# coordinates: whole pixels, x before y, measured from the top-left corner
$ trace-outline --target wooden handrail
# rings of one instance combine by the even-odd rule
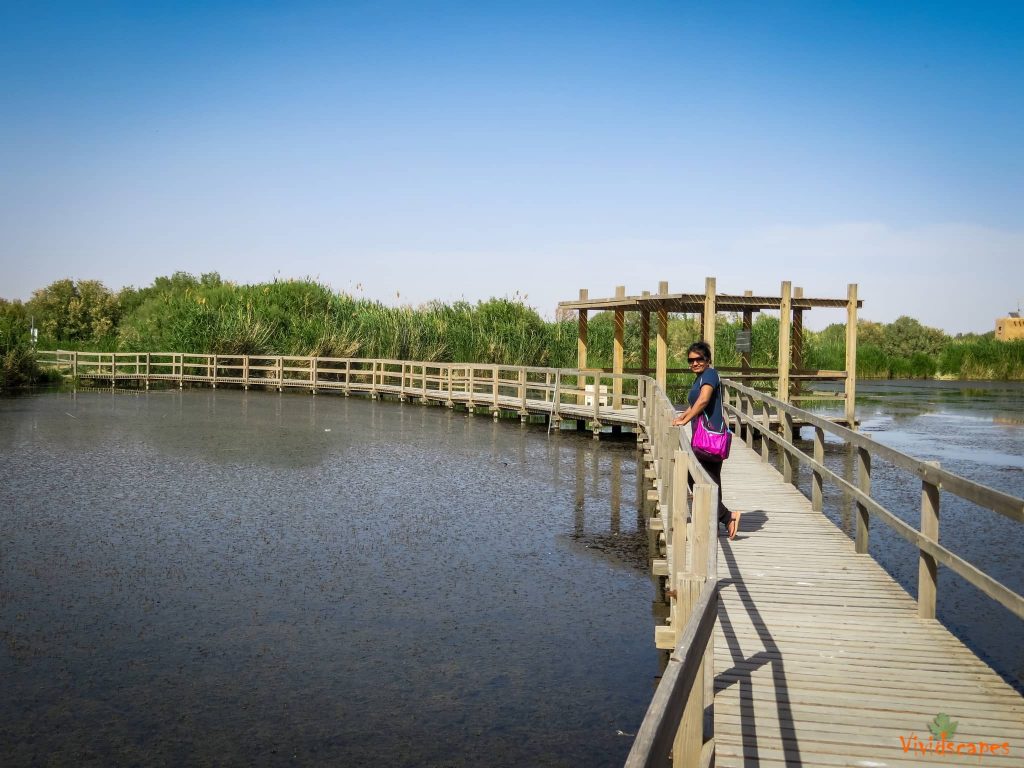
[[[965,499],[1019,522],[1024,522],[1024,500],[973,481],[879,443],[859,433],[802,409],[783,402],[773,397],[744,386],[730,379],[724,379],[723,384],[743,394],[760,400],[781,412],[797,417],[806,424],[821,428],[853,446],[867,449],[872,453],[901,468],[910,471],[922,479]],[[723,403],[734,412],[740,415],[729,403]],[[803,453],[790,444],[792,451]],[[773,434],[770,439],[779,444]]]
[[[670,759],[679,723],[698,676],[699,668],[710,640],[717,617],[719,586],[717,580],[709,580],[703,588],[683,631],[679,642],[670,659],[635,739],[625,764],[626,768],[633,768],[678,765],[679,761]]]
[[[661,529],[666,538],[666,569],[669,586],[670,626],[656,628],[656,640],[666,632],[674,636],[673,653],[641,725],[625,765],[630,766],[703,766],[714,757],[714,739],[705,742],[703,724],[706,708],[713,708],[713,665],[712,632],[717,616],[717,514],[720,489],[693,455],[683,430],[671,425],[675,410],[667,396],[654,380],[646,378],[641,382],[639,416],[651,446]],[[686,495],[690,479],[694,483],[692,508]],[[688,544],[693,556],[692,562],[685,561]]]
[[[854,485],[824,466],[822,433],[829,432],[857,449],[861,465],[869,472],[872,455],[876,455],[920,478],[929,505],[937,503],[937,494],[940,488],[1018,522],[1024,522],[1024,500],[971,481],[942,469],[933,463],[918,460],[842,426],[727,379],[724,385],[744,396],[748,401],[759,400],[764,406],[761,414],[766,417],[768,407],[816,427],[815,457],[811,457],[784,437],[772,432],[765,417],[764,422],[754,418],[749,407],[746,413],[724,398],[723,403],[727,413],[748,429],[759,432],[765,452],[769,442],[789,456],[808,466],[813,474],[812,495],[813,508],[821,511],[820,479],[828,479],[857,503],[859,509],[881,520],[898,535],[915,546],[922,557],[947,567],[1019,617],[1024,618],[1024,597],[943,546],[926,530],[918,531],[870,497],[870,482],[865,480]],[[919,610],[922,616],[934,617],[935,585],[934,573],[923,570],[919,573]],[[866,517],[859,515],[855,546],[860,553],[867,553]]]

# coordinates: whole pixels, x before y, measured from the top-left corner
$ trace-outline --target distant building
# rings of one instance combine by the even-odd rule
[[[1020,339],[1024,339],[1024,318],[1020,318],[1020,312],[1011,312],[1005,317],[996,319],[995,338],[998,340],[1007,341]]]

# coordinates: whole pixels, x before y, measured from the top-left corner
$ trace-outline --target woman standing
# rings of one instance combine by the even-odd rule
[[[722,405],[720,377],[711,364],[711,348],[705,341],[699,341],[690,345],[687,351],[687,361],[695,376],[694,382],[688,394],[689,407],[673,419],[672,426],[684,426],[699,416],[706,419],[705,425],[712,431],[720,432],[725,429],[724,415]],[[731,512],[723,503],[721,478],[722,462],[698,456],[697,460],[719,487],[718,519],[720,524],[725,526],[729,539],[734,539],[739,527],[740,512],[736,511]]]

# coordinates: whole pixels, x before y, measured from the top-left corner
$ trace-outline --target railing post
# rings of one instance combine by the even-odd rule
[[[788,447],[784,445],[782,448],[782,471],[784,482],[791,484],[795,484],[795,478],[793,458]],[[791,445],[793,442],[794,428],[793,416],[787,411],[780,411],[780,416],[782,420],[782,432],[785,443]]]
[[[746,443],[748,448],[753,450],[754,434],[754,412],[753,397],[745,394],[744,399],[746,418]]]
[[[857,505],[857,525],[855,537],[855,551],[859,554],[867,554],[869,549],[870,516],[867,507],[858,501]],[[870,496],[871,490],[871,455],[868,449],[863,447],[857,447],[857,453],[858,489],[866,495]]]
[[[762,420],[763,430],[760,435],[761,439],[761,458],[763,463],[769,463],[769,448],[770,440],[768,437],[770,430],[770,410],[767,402],[762,402]]]
[[[936,615],[937,585],[937,563],[933,556],[919,549],[918,604],[918,615],[922,618],[934,619]],[[921,534],[930,541],[938,543],[939,535],[939,517],[940,501],[938,485],[923,479],[921,498]],[[939,462],[925,462],[937,468]]]
[[[715,487],[704,483],[695,483],[693,488],[692,525],[692,566],[689,570],[689,578],[677,587],[677,591],[685,596],[686,611],[680,611],[680,620],[677,635],[688,620],[699,595],[708,577],[715,578],[708,573],[713,565],[708,550],[717,539],[713,537],[712,525],[717,516],[717,495]],[[700,665],[684,709],[673,745],[673,756],[672,765],[693,768],[700,768],[703,742],[703,726],[705,703],[705,681],[709,657],[706,653]],[[713,647],[713,638],[708,646]],[[679,491],[685,494],[685,487]]]
[[[177,355],[179,363],[179,389],[183,391],[184,373],[184,353],[179,353],[181,354]]]
[[[217,377],[218,359],[218,355],[212,355],[212,388],[216,389]]]
[[[813,510],[819,512],[823,511],[823,475],[818,469],[812,469],[812,477],[811,498]],[[819,426],[814,426],[814,438],[813,457],[815,462],[819,465],[824,465],[824,430]]]
[[[249,374],[250,356],[247,355],[243,357],[243,386],[246,391],[249,387]]]
[[[641,376],[638,380],[637,427],[646,423],[647,378]],[[640,431],[638,427],[637,432],[639,436]]]
[[[499,401],[499,368],[496,364],[492,369],[492,412],[494,420],[498,419],[500,410]]]
[[[78,352],[74,351],[72,354],[72,375],[76,382],[78,377]]]
[[[555,380],[554,385],[552,409],[552,418],[560,422],[561,418],[560,411],[560,401],[561,369],[556,369],[554,373]]]
[[[319,357],[310,357],[310,373],[312,394],[317,394],[318,374],[318,365]]]

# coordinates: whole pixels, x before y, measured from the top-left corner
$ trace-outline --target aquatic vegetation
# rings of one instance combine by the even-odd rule
[[[87,349],[97,351],[182,351],[223,354],[278,354],[475,362],[572,368],[577,366],[577,318],[547,321],[517,296],[475,302],[432,302],[419,306],[392,306],[338,292],[307,278],[240,286],[223,280],[216,272],[196,277],[180,271],[141,289],[130,287],[114,294],[97,281],[63,279],[35,292],[29,303],[1,302],[0,339],[6,338],[5,355],[15,335],[26,340],[28,312],[41,329],[40,348]],[[858,324],[858,376],[864,378],[929,378],[939,375],[969,379],[1024,379],[1024,342],[996,342],[991,334],[953,338],[906,316],[888,324],[861,320]],[[803,329],[803,369],[845,370],[845,326],[837,323],[818,331]],[[684,361],[686,347],[700,335],[700,319],[693,315],[673,315],[668,326],[668,368],[684,370],[669,376],[669,392],[684,391],[690,379]],[[599,312],[589,316],[587,368],[611,368],[615,331],[614,312]],[[776,368],[778,359],[779,318],[763,313],[753,317],[751,366]],[[741,364],[735,341],[743,320],[736,314],[719,316],[716,326],[716,364],[722,368]],[[624,314],[625,370],[640,369],[643,326],[639,313]],[[652,316],[648,325],[649,364],[654,365],[658,318]]]

